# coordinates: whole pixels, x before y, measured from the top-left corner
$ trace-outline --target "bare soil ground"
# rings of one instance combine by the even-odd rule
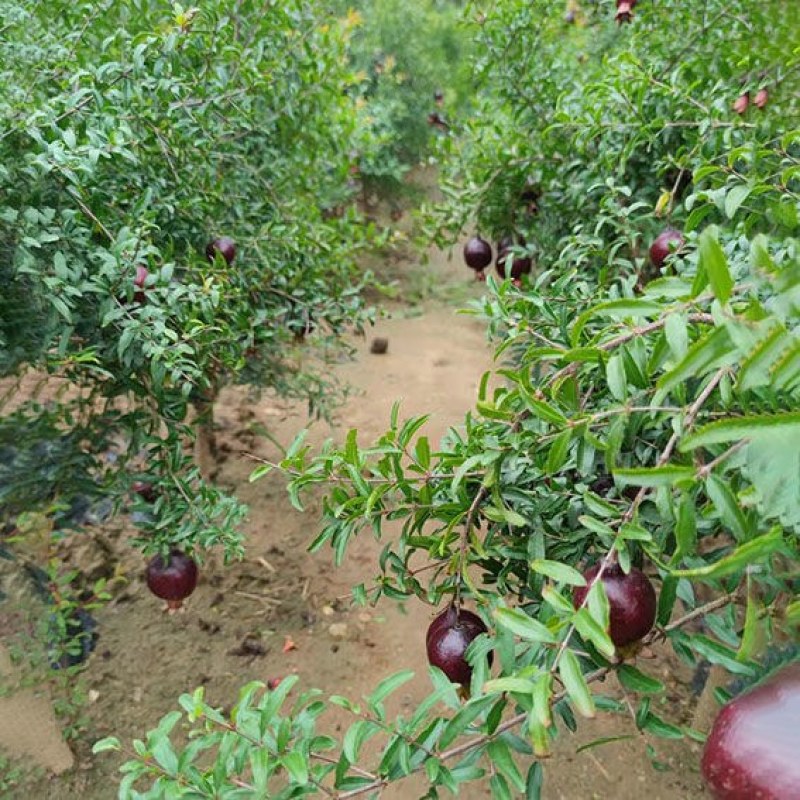
[[[81,677],[90,699],[83,710],[86,725],[72,745],[77,766],[56,778],[36,774],[16,786],[0,784],[0,796],[27,800],[108,800],[116,796],[116,770],[121,760],[113,754],[91,756],[91,744],[110,733],[127,742],[142,735],[175,706],[179,694],[203,685],[211,703],[227,708],[235,702],[240,685],[298,673],[303,684],[358,699],[394,669],[413,668],[417,677],[404,687],[395,707],[410,709],[429,691],[423,633],[436,611],[416,600],[400,605],[385,601],[370,610],[352,608],[346,600],[351,586],[374,577],[381,543],[366,535],[354,542],[344,565],[336,570],[329,550],[310,556],[305,549],[316,532],[321,496],[310,497],[303,515],[291,508],[279,474],[251,483],[247,480],[254,465],[246,453],[273,459],[280,457],[276,446],[255,432],[263,425],[277,441],[287,444],[307,421],[304,407],[266,397],[255,401],[243,390],[227,390],[217,407],[218,441],[224,454],[218,480],[235,491],[250,507],[246,560],[226,568],[209,560],[185,614],[166,616],[143,584],[141,556],[125,544],[133,528],[126,519],[101,529],[88,529],[84,542],[70,551],[83,571],[119,569],[129,580],[97,615],[101,638]],[[402,400],[402,414],[433,413],[426,431],[434,442],[473,405],[480,376],[492,363],[481,322],[456,313],[454,304],[430,299],[413,314],[399,302],[358,347],[357,359],[337,366],[336,374],[354,388],[354,394],[338,413],[335,427],[314,423],[310,438],[314,444],[357,427],[360,442],[368,442],[385,430],[393,401]],[[697,745],[654,743],[666,769],[656,771],[645,754],[646,738],[636,732],[629,718],[604,718],[581,724],[578,735],[565,734],[546,768],[545,800],[642,800],[674,800],[704,797],[698,776]],[[409,272],[402,285],[456,286],[457,295],[481,295],[460,263],[435,250],[426,268],[413,261],[395,264],[395,272]],[[686,721],[691,715],[690,676],[666,653],[655,661],[670,689],[669,704],[659,712],[672,721]],[[413,778],[382,793],[386,800],[421,797],[425,784]],[[627,740],[578,752],[579,747],[597,738],[630,733]],[[390,339],[386,355],[371,355],[368,344],[375,335]],[[459,795],[465,799],[490,797],[481,785],[465,787]],[[323,723],[335,732],[344,719],[332,714]],[[284,653],[287,636],[297,647]],[[619,695],[619,687],[609,686],[608,693]]]

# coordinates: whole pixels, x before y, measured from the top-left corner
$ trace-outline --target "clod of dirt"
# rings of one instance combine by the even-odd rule
[[[334,623],[329,626],[328,631],[330,636],[335,639],[347,639],[348,629],[346,623]]]
[[[243,639],[238,646],[228,651],[229,655],[241,657],[253,657],[264,656],[268,651],[266,647],[262,644],[257,636],[253,634],[247,634]]]
[[[382,337],[377,337],[372,340],[370,351],[373,354],[384,354],[388,351],[389,339]]]

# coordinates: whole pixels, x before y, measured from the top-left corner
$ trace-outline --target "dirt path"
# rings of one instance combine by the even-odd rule
[[[250,680],[266,681],[296,671],[304,684],[357,699],[393,670],[413,668],[417,677],[404,687],[396,705],[409,710],[429,691],[423,633],[435,611],[415,599],[401,606],[385,601],[374,610],[352,609],[338,598],[348,595],[351,585],[373,578],[382,544],[366,534],[352,544],[344,566],[334,571],[329,549],[312,556],[305,549],[316,531],[320,497],[311,498],[303,515],[288,504],[283,480],[276,474],[252,484],[247,479],[254,464],[242,455],[247,452],[275,460],[278,448],[252,431],[262,425],[279,441],[287,444],[306,421],[303,407],[267,399],[252,403],[243,390],[227,391],[218,406],[219,441],[227,455],[218,478],[250,505],[245,562],[225,568],[210,562],[185,614],[166,618],[141,582],[141,556],[118,544],[119,557],[129,577],[128,586],[97,616],[102,638],[83,675],[92,700],[87,707],[88,730],[75,746],[79,767],[63,776],[24,787],[9,797],[61,800],[105,800],[115,797],[115,757],[90,755],[90,743],[111,733],[128,742],[156,724],[182,693],[202,684],[211,703],[227,707],[235,701],[239,687]],[[480,376],[492,364],[481,323],[447,305],[429,303],[417,317],[396,313],[393,318],[380,321],[366,342],[360,342],[358,359],[339,366],[335,373],[357,390],[338,414],[337,428],[315,423],[310,438],[314,444],[357,427],[361,443],[369,442],[386,429],[392,404],[401,399],[403,415],[432,413],[426,432],[434,442],[473,405]],[[677,772],[653,772],[643,754],[645,744],[639,737],[576,755],[577,747],[595,737],[632,729],[629,720],[583,725],[578,737],[566,736],[548,770],[546,800],[602,798],[665,800],[700,797],[695,755],[688,759],[684,750],[667,751],[666,759],[684,756]],[[468,277],[440,253],[433,253],[429,270],[438,282],[464,284]],[[412,779],[383,793],[385,799],[411,800],[424,794],[423,782]],[[672,670],[677,692],[673,717],[684,717],[687,676]],[[389,353],[378,357],[369,353],[369,340],[375,335],[389,338]],[[474,785],[460,792],[464,799],[489,797],[484,787]],[[130,528],[102,534],[123,543]],[[334,730],[343,720],[332,714],[325,722]],[[283,652],[287,636],[297,648]],[[477,295],[478,286],[465,289]]]

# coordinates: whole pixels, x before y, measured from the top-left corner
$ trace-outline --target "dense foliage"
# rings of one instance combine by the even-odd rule
[[[403,420],[395,407],[386,434],[368,446],[351,430],[344,443],[313,454],[299,435],[281,464],[296,504],[307,486],[328,486],[316,549],[331,545],[337,562],[365,529],[381,537],[386,519],[403,521],[401,536],[385,544],[375,585],[354,588],[357,602],[413,598],[435,605],[471,601],[489,625],[468,650],[472,669],[468,700],[439,670],[431,668],[433,691],[411,714],[389,719],[384,702],[410,677],[407,670],[388,677],[361,703],[337,696],[327,700],[353,713],[354,722],[338,739],[316,729],[327,702],[314,690],[292,694],[297,679],[288,677],[273,689],[249,685],[229,715],[209,706],[199,689],[134,748],[120,791],[122,797],[378,796],[383,786],[424,770],[432,796],[487,775],[494,798],[541,796],[542,762],[559,730],[598,711],[628,714],[629,708],[597,691],[597,681],[613,672],[634,700],[632,724],[648,737],[704,736],[655,712],[665,685],[634,657],[639,646],[666,641],[685,664],[707,661],[749,681],[764,672],[764,643],[783,653],[800,620],[796,581],[800,514],[800,247],[800,52],[793,50],[798,10],[793,0],[639,1],[629,24],[617,24],[612,0],[578,6],[568,23],[549,0],[500,0],[487,9],[470,3],[482,91],[475,117],[443,140],[448,203],[431,213],[430,227],[447,240],[473,220],[487,237],[513,236],[538,264],[520,288],[493,281],[478,308],[498,341],[498,372],[484,377],[475,410],[438,445],[424,436],[425,417]],[[617,647],[609,634],[610,601],[598,581],[574,603],[588,564],[602,571],[642,569],[657,590],[656,626],[639,644]],[[681,229],[686,243],[657,268],[648,263],[648,244],[667,225]],[[381,760],[365,769],[359,753],[370,738],[382,740]],[[67,337],[62,368],[91,359]],[[193,738],[183,749],[170,736],[180,721]],[[408,565],[417,553],[430,561],[415,572]],[[197,329],[181,318],[178,341]],[[90,356],[106,353],[100,337]],[[321,135],[304,119],[303,133]],[[86,243],[103,234],[89,227]],[[105,739],[97,751],[120,746]]]
[[[453,119],[465,117],[472,105],[472,77],[469,57],[470,39],[460,22],[461,6],[451,0],[359,0],[340,3],[340,12],[350,9],[350,18],[358,22],[350,43],[351,62],[359,81],[356,91],[363,133],[368,137],[366,147],[356,150],[358,173],[366,198],[375,193],[394,202],[407,187],[403,177],[431,152],[431,147],[445,132]],[[436,118],[438,114],[439,126],[432,124]]]
[[[276,4],[208,2],[196,9],[156,0],[89,3],[18,1],[1,3],[3,61],[0,73],[0,376],[23,377],[32,370],[52,377],[41,396],[19,406],[15,380],[5,381],[4,417],[0,421],[0,498],[6,523],[28,508],[60,513],[68,523],[75,497],[123,496],[135,479],[149,482],[153,498],[141,538],[145,550],[201,549],[222,543],[228,556],[242,549],[236,526],[245,509],[208,482],[212,469],[192,459],[191,442],[198,429],[212,439],[214,397],[227,382],[267,386],[282,395],[305,397],[317,411],[335,394],[318,362],[347,326],[365,320],[357,293],[362,281],[352,257],[369,234],[348,209],[352,147],[370,143],[359,127],[357,106],[345,89],[356,84],[346,48],[352,25],[346,18],[322,24],[317,6],[300,0]],[[207,243],[219,236],[233,237],[237,246],[234,262],[205,256]],[[291,355],[294,343],[315,325],[317,345],[302,362]]]

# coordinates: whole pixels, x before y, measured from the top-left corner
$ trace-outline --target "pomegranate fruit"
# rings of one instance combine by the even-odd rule
[[[427,657],[430,664],[441,669],[450,680],[463,686],[469,686],[472,673],[472,669],[463,656],[472,641],[487,630],[483,622],[476,614],[464,609],[458,609],[452,604],[446,610],[434,619],[427,631],[426,640]]]
[[[152,484],[146,481],[135,481],[132,485],[132,491],[141,497],[145,502],[152,503],[156,501],[156,493]]]
[[[216,257],[217,253],[221,254],[228,265],[232,263],[236,255],[236,244],[231,238],[223,236],[215,239],[206,245],[205,253],[208,261],[213,263]]]
[[[616,647],[624,647],[640,640],[652,629],[656,618],[657,602],[655,590],[648,577],[634,566],[627,575],[618,564],[611,564],[606,567],[601,578],[609,604],[609,636]],[[573,604],[576,609],[581,607],[600,569],[600,563],[583,573],[588,585],[574,589]]]
[[[768,103],[769,99],[769,94],[767,88],[762,88],[757,92],[753,101],[755,106],[759,109],[763,110]]]
[[[656,238],[651,245],[649,251],[650,262],[658,269],[662,268],[668,256],[672,253],[679,250],[685,244],[685,240],[681,232],[671,228],[665,230],[660,234]]]
[[[750,93],[746,91],[737,98],[733,105],[733,109],[737,114],[742,115],[746,112],[750,102]]]
[[[198,577],[198,566],[192,558],[179,550],[173,549],[166,560],[161,555],[157,555],[151,559],[147,566],[145,576],[148,587],[153,594],[167,602],[167,609],[173,611],[181,608],[183,601],[192,594],[196,586]]]
[[[134,301],[137,303],[144,303],[146,298],[146,281],[150,273],[144,265],[137,265],[134,280],[134,286],[138,289],[134,293]]]
[[[800,662],[794,662],[780,669],[766,680],[727,703],[716,718],[705,745],[701,763],[702,774],[716,800],[797,800],[800,796]]]
[[[624,23],[631,23],[633,15],[633,10],[637,4],[637,0],[617,0],[617,10],[615,16],[615,21],[620,25]]]
[[[492,263],[492,249],[490,244],[479,236],[475,236],[468,240],[464,247],[463,252],[464,261],[468,267],[476,271],[476,279],[480,280],[484,277],[483,270]]]
[[[515,241],[509,238],[505,238],[498,243],[497,248],[497,255],[495,266],[497,272],[501,278],[511,277],[517,283],[522,276],[530,273],[532,268],[532,259],[528,256],[513,255],[510,251],[511,247],[515,245],[524,246],[526,242],[521,238]]]

